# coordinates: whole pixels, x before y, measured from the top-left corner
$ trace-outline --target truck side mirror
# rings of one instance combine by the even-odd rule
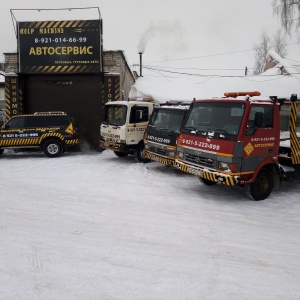
[[[136,110],[135,113],[135,118],[136,122],[140,122],[142,120],[143,116],[143,111],[141,110]]]
[[[290,99],[291,101],[292,102],[296,102],[297,100],[297,94],[292,94]]]
[[[261,128],[263,123],[264,114],[261,112],[256,112],[255,115],[254,120],[249,120],[248,122],[247,131],[247,135],[253,135],[255,132],[257,128]]]

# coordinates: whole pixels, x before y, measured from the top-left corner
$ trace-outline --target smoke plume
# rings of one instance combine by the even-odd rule
[[[138,45],[138,53],[144,53],[145,50],[150,40],[154,39],[158,40],[155,42],[160,46],[161,51],[169,53],[180,52],[187,49],[187,43],[185,42],[186,30],[181,26],[180,22],[176,21],[172,22],[164,21],[159,22],[152,22],[146,30],[141,36]]]

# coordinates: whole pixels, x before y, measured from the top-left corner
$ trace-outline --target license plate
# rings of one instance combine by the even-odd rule
[[[203,177],[203,171],[201,170],[195,169],[191,167],[189,167],[188,172],[190,174],[195,175],[201,177]]]

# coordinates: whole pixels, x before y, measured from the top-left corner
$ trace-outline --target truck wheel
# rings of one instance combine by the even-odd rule
[[[119,157],[124,157],[128,156],[128,153],[121,152],[115,151],[114,150],[114,154]]]
[[[5,150],[0,148],[0,155],[4,152],[4,151]]]
[[[267,169],[262,169],[258,174],[254,182],[249,184],[244,185],[244,190],[247,197],[250,199],[257,201],[266,199],[271,193],[273,189],[274,183],[273,176],[271,172]]]
[[[208,186],[211,186],[217,184],[217,182],[209,180],[205,178],[199,177],[199,180],[204,184]]]
[[[150,159],[146,158],[144,155],[144,144],[140,144],[140,146],[139,144],[135,150],[134,156],[136,161],[138,162],[145,163],[151,162],[150,161]]]
[[[64,151],[63,146],[61,142],[57,140],[48,140],[50,141],[46,141],[43,146],[43,150],[46,156],[47,155],[49,157],[57,157],[61,155]]]

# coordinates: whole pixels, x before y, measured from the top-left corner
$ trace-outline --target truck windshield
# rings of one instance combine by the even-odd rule
[[[244,113],[245,108],[245,104],[238,102],[231,102],[233,103],[228,102],[197,102],[193,103],[188,115],[183,125],[183,132],[188,132],[194,134],[206,135],[206,137],[210,137],[224,139],[236,140]]]
[[[107,124],[112,125],[120,126],[125,124],[126,120],[127,110],[127,106],[123,105],[106,105],[105,107],[104,116],[104,120],[103,122]]]
[[[155,109],[149,121],[149,125],[159,130],[167,130],[172,131],[176,133],[179,132],[184,115],[185,111],[184,109],[169,109],[157,108],[159,109]]]

